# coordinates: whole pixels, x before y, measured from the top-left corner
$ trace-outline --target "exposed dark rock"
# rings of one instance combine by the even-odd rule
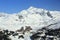
[[[31,40],[38,40],[40,37],[40,40],[54,40],[54,39],[58,40],[60,37],[60,28],[58,29],[50,29],[46,30],[45,28],[37,30],[41,32],[38,32],[34,34],[31,36],[30,35]],[[41,36],[39,35],[43,34],[44,31],[42,30],[45,30],[45,36]],[[46,33],[46,31],[47,31],[47,32]],[[48,37],[47,38],[47,36],[48,36]],[[51,38],[51,36],[52,36],[52,37]],[[55,39],[55,37],[56,37],[56,38]]]
[[[11,35],[16,36],[19,35],[17,34],[19,33],[15,33]]]
[[[23,35],[21,35],[17,38],[19,39],[20,38],[24,38]]]

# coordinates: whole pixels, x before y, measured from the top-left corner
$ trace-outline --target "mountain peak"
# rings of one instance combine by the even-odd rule
[[[31,11],[32,13],[32,11],[36,12],[43,11],[43,10],[44,9],[40,8],[33,7],[32,6],[28,8],[27,11]]]

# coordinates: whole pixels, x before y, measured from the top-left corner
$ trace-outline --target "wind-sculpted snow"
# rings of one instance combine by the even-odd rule
[[[35,32],[39,29],[41,29],[45,27],[49,29],[56,29],[60,28],[60,11],[51,11],[39,8],[31,7],[25,10],[21,10],[23,11],[13,14],[1,13],[0,14],[0,29],[2,29],[6,30],[7,29],[11,31],[15,31],[22,28],[22,26],[25,30],[26,26],[30,26],[31,27],[33,32]],[[26,35],[25,34],[25,36],[26,36]],[[27,36],[28,36],[28,35],[27,34]],[[25,38],[25,40],[26,40],[26,39]]]

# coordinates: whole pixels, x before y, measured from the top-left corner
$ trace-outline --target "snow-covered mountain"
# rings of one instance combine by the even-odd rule
[[[14,34],[13,34],[9,36],[12,40],[32,40],[30,38],[31,35],[34,34],[34,32],[36,32],[38,30],[43,28],[48,28],[48,29],[57,29],[60,28],[60,11],[50,11],[45,9],[41,9],[41,8],[35,8],[35,7],[31,7],[25,10],[22,10],[21,12],[15,13],[14,14],[0,13],[0,32],[1,30],[5,30],[8,29],[10,32],[7,33],[10,33],[11,32],[11,33],[14,33]],[[22,39],[18,39],[18,37],[19,35],[23,35],[22,37],[24,36],[24,39],[23,38]],[[12,35],[14,35],[16,32],[19,33],[18,36],[15,37],[13,36]],[[30,34],[30,30],[32,30]],[[20,32],[17,32],[17,31],[20,31]],[[22,34],[23,32],[24,34]],[[13,31],[15,31],[13,32]],[[31,34],[31,33],[33,33]],[[12,31],[12,32],[11,31]],[[14,32],[15,32],[15,33]],[[21,33],[20,33],[21,32]],[[17,35],[17,34],[16,34]],[[43,35],[44,35],[44,34]]]
[[[59,23],[60,25],[60,11],[51,11],[39,8],[31,7],[25,10],[21,10],[23,11],[13,14],[1,13],[0,14],[0,28],[5,29],[13,30],[14,31],[21,28],[22,27],[26,28],[24,27],[27,26],[31,26],[31,28],[35,30],[40,29],[47,26],[51,24],[57,23],[57,24],[49,26],[49,28],[56,29],[54,28],[59,28],[60,27]]]

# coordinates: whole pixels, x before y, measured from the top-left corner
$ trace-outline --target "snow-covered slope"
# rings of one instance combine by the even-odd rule
[[[15,14],[10,14],[0,13],[0,28],[4,29],[13,30],[14,31],[21,28],[22,27],[26,28],[25,27],[25,26],[29,26],[34,30],[40,29],[47,26],[51,24],[57,23],[57,24],[49,26],[48,28],[53,28],[51,29],[60,28],[60,11],[49,11],[44,9],[32,7],[29,8],[25,10],[22,10],[22,11]]]

